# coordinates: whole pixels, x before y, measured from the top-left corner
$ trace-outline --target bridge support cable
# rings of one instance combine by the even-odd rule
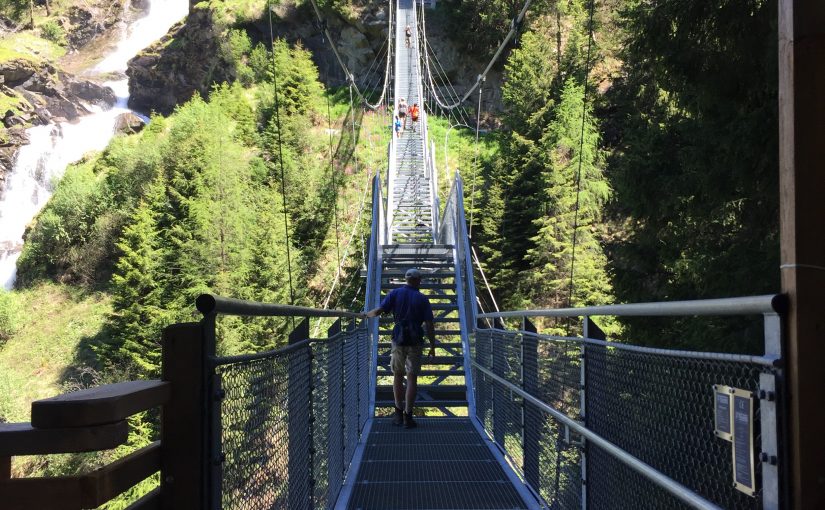
[[[511,23],[511,27],[488,64],[479,76],[475,83],[459,100],[449,104],[443,102],[434,88],[432,89],[432,93],[439,106],[447,111],[458,107],[471,96],[476,89],[480,86],[510,41],[517,33],[521,25],[532,0],[526,0],[521,10]],[[426,40],[426,31],[424,35]]]
[[[572,247],[569,284],[567,304],[568,308],[573,306],[574,277],[576,255],[578,223],[580,202],[584,140],[587,112],[587,106],[589,87],[589,76],[591,69],[591,56],[593,37],[593,23],[595,0],[590,0],[589,11],[589,21],[588,40],[584,72],[582,80],[584,89],[582,103],[582,108],[580,138],[579,154],[575,184],[576,190],[576,196],[574,210],[574,218],[572,238]]]
[[[345,75],[349,83],[353,85],[355,91],[364,105],[374,110],[378,110],[385,99],[389,81],[389,73],[391,57],[391,52],[388,52],[387,63],[385,69],[384,87],[377,103],[370,103],[355,82],[354,76],[347,67],[342,58],[328,30],[327,25],[315,0],[310,0],[312,7],[321,27],[321,31],[329,42],[330,47],[334,54],[338,63]],[[388,18],[388,45],[392,36],[392,25],[393,21],[392,10],[392,2],[391,0]]]
[[[284,222],[286,252],[288,267],[288,279],[291,305],[295,304],[291,263],[291,247],[289,229],[288,212],[282,142],[282,130],[280,113],[277,61],[274,44],[274,32],[272,18],[271,4],[268,8],[268,16],[270,35],[272,46],[273,81],[275,114],[277,131],[278,157],[281,181],[282,203]],[[294,318],[291,325],[295,328]]]

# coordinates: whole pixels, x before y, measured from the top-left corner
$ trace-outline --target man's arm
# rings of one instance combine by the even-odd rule
[[[434,324],[432,320],[430,320],[425,322],[426,332],[428,337],[430,341],[430,349],[429,356],[434,358],[435,354],[435,341]]]
[[[386,312],[385,311],[381,306],[369,311],[365,314],[364,314],[366,318],[371,318],[376,317]]]

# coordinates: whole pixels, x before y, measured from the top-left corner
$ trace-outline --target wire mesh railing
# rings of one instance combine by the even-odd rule
[[[521,329],[475,329],[471,347],[477,418],[519,469],[526,481],[550,508],[779,508],[784,485],[779,475],[783,459],[782,380],[779,315],[782,303],[775,295],[726,301],[671,303],[658,308],[653,304],[563,310],[482,314],[480,318],[523,318]],[[589,315],[713,315],[760,314],[764,315],[765,355],[757,356],[655,349],[605,341]],[[525,316],[584,317],[583,337],[564,337],[538,334]]]
[[[205,361],[208,393],[206,413],[208,458],[212,461],[208,476],[209,508],[248,510],[276,508],[305,509],[334,508],[370,415],[370,377],[372,352],[367,321],[356,322],[353,313],[226,300],[208,295],[203,311],[207,345],[214,342],[214,324],[217,314],[296,316],[303,319],[290,335],[288,345],[279,349],[250,355],[222,357],[208,354]],[[326,339],[309,339],[309,316],[346,317],[344,325],[339,317],[330,328]]]

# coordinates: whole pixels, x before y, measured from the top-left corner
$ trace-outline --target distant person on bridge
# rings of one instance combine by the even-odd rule
[[[399,120],[398,116],[394,116],[394,129],[396,137],[400,137],[401,135],[401,129],[402,125],[400,120]]]
[[[393,313],[394,325],[392,332],[391,364],[394,377],[393,388],[395,407],[393,422],[396,425],[404,424],[405,428],[412,428],[416,426],[412,413],[417,394],[417,378],[421,368],[424,345],[422,323],[426,324],[426,332],[430,342],[429,357],[435,357],[435,338],[432,307],[427,297],[420,292],[421,274],[417,269],[409,269],[405,274],[406,283],[404,287],[394,289],[386,296],[379,307],[363,315],[370,319],[384,313]],[[406,398],[404,402],[404,379],[407,375]],[[404,406],[402,411],[402,401]]]
[[[403,124],[402,126],[402,130],[406,130],[407,115],[408,111],[408,106],[406,101],[403,97],[399,99],[397,110],[398,116],[401,120]]]
[[[411,48],[411,41],[412,33],[411,28],[408,24],[405,29],[405,44],[407,48]]]
[[[417,103],[414,103],[409,109],[409,113],[411,121],[411,128],[413,132],[415,132],[417,123],[419,119],[419,107]]]

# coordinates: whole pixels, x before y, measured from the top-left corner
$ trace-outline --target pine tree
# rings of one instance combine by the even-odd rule
[[[114,312],[110,319],[110,327],[115,333],[114,344],[118,352],[108,352],[107,357],[126,360],[137,367],[145,375],[151,377],[158,375],[160,364],[160,333],[166,315],[161,297],[161,274],[163,269],[160,263],[162,259],[158,243],[156,212],[163,200],[164,187],[161,180],[156,180],[150,187],[145,198],[136,208],[117,245],[121,252],[111,282]]]
[[[540,231],[532,240],[535,246],[528,251],[533,303],[540,306],[566,306],[573,258],[574,225],[578,225],[575,232],[575,265],[573,285],[574,291],[572,306],[608,303],[611,295],[610,284],[606,270],[607,261],[596,233],[600,227],[603,207],[609,197],[609,186],[603,174],[604,158],[600,151],[598,129],[589,104],[582,112],[584,88],[571,78],[566,83],[559,102],[554,111],[554,119],[548,126],[541,140],[541,149],[537,154],[544,166],[545,200],[545,213],[535,222]],[[580,174],[580,190],[577,198],[577,182]],[[584,113],[584,128],[582,140],[582,117]]]

